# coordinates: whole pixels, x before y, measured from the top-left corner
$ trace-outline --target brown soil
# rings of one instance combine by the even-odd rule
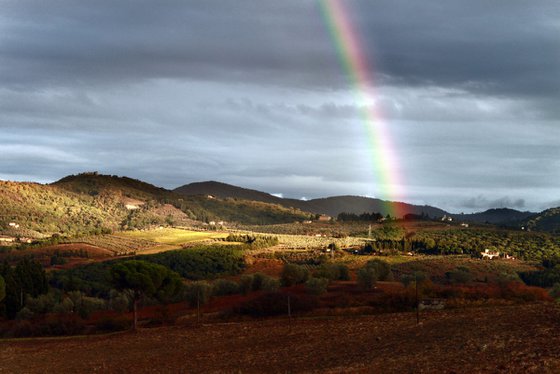
[[[291,322],[285,319],[194,326],[179,326],[143,329],[135,333],[56,339],[13,340],[0,342],[0,372],[53,373],[75,372],[80,373],[108,372],[113,373],[204,373],[213,372],[236,373],[337,372],[369,373],[560,373],[560,353],[557,348],[560,343],[560,310],[552,304],[533,304],[535,305],[475,308],[424,313],[422,325],[415,325],[415,314],[407,313],[372,316],[295,319]]]

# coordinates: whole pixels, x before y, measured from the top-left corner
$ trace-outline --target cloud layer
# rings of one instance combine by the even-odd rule
[[[356,102],[316,1],[257,1],[207,0],[203,2],[159,1],[42,2],[21,0],[3,2],[0,27],[0,179],[52,181],[70,173],[92,170],[135,177],[170,188],[192,181],[214,179],[297,198],[344,194],[378,196],[385,189],[373,171],[368,139],[360,113],[364,106],[376,105],[389,126],[402,171],[407,201],[437,205],[445,209],[470,211],[503,206],[537,210],[559,199],[560,113],[557,104],[560,98],[560,5],[552,0],[536,3],[514,0],[506,4],[484,1],[359,1],[348,3],[348,11],[376,80],[375,103]]]

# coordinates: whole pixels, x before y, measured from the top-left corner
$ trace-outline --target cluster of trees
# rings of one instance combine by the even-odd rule
[[[373,212],[369,213],[364,212],[363,214],[347,213],[343,212],[338,214],[337,219],[338,221],[349,222],[357,221],[368,222],[377,222],[383,218],[383,214]]]
[[[212,278],[219,276],[239,274],[245,267],[242,251],[234,247],[225,245],[223,246],[200,246],[183,250],[169,251],[151,255],[136,256],[136,259],[161,265],[177,273],[184,278],[192,280],[198,280]],[[80,291],[90,296],[107,298],[111,289],[113,288],[110,271],[113,264],[123,262],[122,258],[112,261],[90,264],[72,269],[60,270],[52,273],[50,282],[53,287],[66,291]]]
[[[260,235],[244,234],[231,234],[223,240],[230,242],[238,242],[243,243],[247,245],[252,249],[257,249],[271,247],[279,244],[279,239],[275,236]]]
[[[27,295],[34,297],[47,293],[48,289],[48,284],[46,274],[41,264],[30,260],[24,257],[14,268],[6,262],[0,267],[0,276],[3,280],[4,286],[4,296],[1,305],[0,314],[8,318],[14,318],[21,309],[25,306],[25,302]]]
[[[458,230],[428,230],[406,235],[402,233],[389,234],[384,231],[375,230],[371,241],[364,245],[362,252],[366,254],[382,253],[387,254],[399,252],[415,252],[427,254],[447,255],[456,254],[467,254],[473,256],[479,256],[482,251],[489,249],[513,256],[525,260],[540,260],[560,255],[560,238],[544,233],[540,233],[500,230],[488,230],[478,229]]]
[[[358,270],[357,274],[358,284],[364,289],[370,289],[374,286],[377,281],[385,281],[392,280],[393,277],[390,264],[384,261],[378,259],[374,259],[367,262],[362,268]]]
[[[214,220],[224,220],[230,222],[236,222],[249,225],[262,225],[288,223],[311,219],[310,215],[297,209],[284,207],[280,205],[256,201],[240,200],[231,198],[225,199],[209,199],[204,196],[187,196],[183,198],[184,205],[196,216],[196,219],[207,222]]]
[[[560,255],[556,255],[545,259],[542,262],[543,269],[538,271],[520,272],[519,277],[528,285],[548,288],[551,287],[556,287],[560,288]]]

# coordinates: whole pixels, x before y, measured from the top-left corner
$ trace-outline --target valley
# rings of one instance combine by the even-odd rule
[[[560,367],[559,357],[549,348],[559,323],[560,275],[560,246],[554,208],[538,214],[508,210],[487,211],[465,220],[436,208],[409,206],[405,217],[391,217],[369,208],[378,202],[350,197],[326,199],[334,210],[319,210],[322,204],[294,204],[253,191],[216,185],[202,194],[205,184],[197,185],[196,196],[182,190],[170,191],[128,178],[88,173],[67,177],[51,185],[0,182],[1,236],[14,239],[0,246],[0,273],[4,292],[0,303],[1,369],[17,372],[29,360],[28,372],[40,372],[44,362],[54,371],[145,371],[156,365],[163,371],[209,372],[372,372],[442,371],[457,372],[556,372]],[[361,213],[355,203],[364,202]],[[215,187],[225,188],[225,195]]]

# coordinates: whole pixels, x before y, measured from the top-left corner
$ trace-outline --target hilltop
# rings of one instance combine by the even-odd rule
[[[57,234],[73,236],[84,234],[99,233],[169,224],[193,224],[214,221],[229,221],[251,224],[267,224],[292,222],[298,220],[309,219],[310,214],[298,210],[261,202],[239,201],[228,199],[209,199],[199,196],[186,197],[142,181],[126,177],[104,175],[89,172],[65,177],[51,184],[0,181],[0,233],[12,236],[36,238]],[[9,225],[11,223],[18,225],[18,229]]]
[[[518,226],[520,222],[533,215],[536,215],[533,212],[525,211],[524,212],[508,208],[500,208],[498,209],[490,209],[483,212],[468,214],[451,214],[452,218],[464,221],[506,225],[513,226]]]
[[[560,233],[560,207],[555,208],[551,208],[530,216],[525,219],[521,224],[523,226],[528,230],[545,231],[555,233],[557,234]]]
[[[235,186],[224,183],[213,181],[199,182],[188,184],[177,188],[173,191],[184,196],[189,196],[207,194],[222,198],[228,198],[243,199],[271,203],[281,205],[290,208],[294,208],[317,214],[325,214],[336,217],[340,213],[349,213],[360,214],[366,212],[375,212],[383,215],[392,214],[395,210],[406,214],[426,215],[432,217],[440,217],[449,213],[441,209],[425,205],[421,206],[398,202],[385,201],[380,199],[357,196],[339,196],[306,200],[301,200],[285,198],[280,198],[264,192]]]

